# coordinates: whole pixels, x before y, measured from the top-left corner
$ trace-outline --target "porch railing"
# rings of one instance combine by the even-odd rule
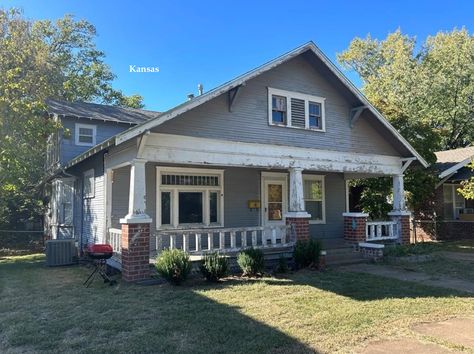
[[[376,222],[367,222],[366,227],[366,241],[373,241],[394,239],[398,239],[397,227],[397,223],[394,221],[380,221]]]
[[[114,253],[114,257],[118,259],[120,259],[121,255],[121,241],[122,229],[110,228],[109,227],[106,238],[106,243],[111,245]]]
[[[213,229],[173,230],[165,230],[157,232],[155,236],[155,248],[157,253],[165,249],[181,249],[193,255],[201,255],[208,252],[217,251],[221,253],[226,253],[235,252],[249,247],[260,248],[270,248],[290,246],[294,244],[295,240],[295,234],[290,225],[281,225],[283,226],[265,227],[222,228]]]

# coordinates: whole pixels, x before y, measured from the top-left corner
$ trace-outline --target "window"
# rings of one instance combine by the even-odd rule
[[[287,105],[286,101],[286,97],[279,96],[275,95],[272,95],[272,123],[286,125]]]
[[[197,169],[162,167],[157,167],[158,196],[157,201],[157,228],[185,228],[219,226],[223,226],[223,171],[219,170]]]
[[[322,129],[321,108],[321,103],[311,102],[308,103],[309,111],[309,118],[308,120],[309,128],[314,129]]]
[[[325,132],[325,98],[310,95],[301,93],[268,88],[269,98],[269,124],[294,128],[311,130]]]
[[[325,207],[324,176],[310,175],[304,175],[303,180],[303,188],[305,204],[305,209],[311,216],[310,223],[325,223]]]
[[[86,198],[93,198],[95,195],[95,180],[94,169],[92,169],[85,172],[84,171],[83,178],[83,197]]]
[[[94,125],[82,124],[76,123],[75,126],[75,144],[81,146],[95,146],[96,144],[96,126]]]
[[[470,209],[467,202],[461,194],[457,190],[462,186],[459,184],[443,184],[443,201],[444,219],[448,220],[459,219],[460,214],[468,212],[466,209]]]

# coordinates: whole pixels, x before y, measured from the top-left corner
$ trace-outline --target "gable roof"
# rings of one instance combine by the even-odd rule
[[[81,102],[69,102],[61,100],[50,99],[46,101],[47,111],[50,114],[55,114],[59,116],[90,119],[95,120],[108,121],[120,123],[125,123],[133,125],[137,125],[156,118],[161,113],[158,112],[140,109],[135,109],[109,105]]]
[[[229,91],[244,84],[251,79],[280,65],[301,54],[309,51],[315,54],[345,87],[361,102],[361,106],[365,106],[381,123],[384,127],[390,131],[393,135],[425,168],[429,165],[406,140],[382,115],[354,85],[330,60],[312,41],[309,42],[250,71],[231,80],[216,88],[179,105],[163,113],[152,120],[142,123],[123,132],[117,135],[115,139],[115,144],[118,145],[168,121]]]
[[[462,148],[435,152],[437,160],[435,167],[439,172],[439,178],[444,178],[449,176],[455,173],[459,170],[464,167],[471,162],[474,158],[474,147],[468,147]]]

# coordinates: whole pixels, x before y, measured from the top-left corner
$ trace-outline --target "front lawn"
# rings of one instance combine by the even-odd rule
[[[413,323],[438,320],[456,316],[474,316],[474,298],[445,289],[428,287],[380,277],[334,270],[325,272],[303,271],[288,275],[286,279],[268,278],[253,280],[229,279],[218,285],[209,285],[199,280],[192,281],[181,287],[173,287],[169,285],[139,286],[120,283],[114,288],[97,281],[88,290],[81,285],[90,270],[83,267],[46,268],[42,256],[25,256],[0,260],[0,352],[40,351],[57,352],[73,351],[84,352],[189,352],[198,353],[315,352],[350,352],[375,339],[415,335],[410,328]]]

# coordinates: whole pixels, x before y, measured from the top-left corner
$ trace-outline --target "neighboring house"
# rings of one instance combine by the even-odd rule
[[[121,132],[111,131],[110,138],[91,140],[97,144],[86,149],[60,161],[58,178],[53,179],[52,215],[69,212],[75,229],[68,235],[76,238],[80,244],[99,242],[110,242],[121,258],[123,276],[127,281],[148,277],[149,254],[166,247],[181,247],[197,256],[209,248],[231,253],[250,245],[274,250],[291,248],[295,240],[311,237],[323,240],[326,244],[345,239],[350,242],[391,239],[409,243],[409,215],[404,205],[403,173],[410,163],[416,160],[426,167],[426,162],[316,46],[310,42],[230,81],[161,114],[133,110],[142,120],[132,127],[104,121],[104,125],[130,128]],[[394,184],[394,212],[383,222],[369,224],[365,213],[348,213],[347,180],[375,176],[392,176]],[[94,119],[96,106],[84,104],[80,114],[71,114],[82,118],[69,118],[74,123],[97,122],[97,135],[101,125]],[[70,109],[74,113],[74,104],[61,104],[58,108],[50,107],[50,113],[66,117]],[[64,195],[57,191],[69,185],[76,202],[64,206]],[[116,108],[101,106],[101,118],[107,117],[109,109],[117,121],[122,115]]]
[[[436,152],[437,161],[434,167],[438,174],[439,181],[436,186],[434,196],[421,211],[417,213],[416,222],[417,226],[415,229],[418,238],[429,239],[451,239],[473,237],[474,233],[474,200],[466,200],[458,191],[462,182],[470,179],[474,174],[473,170],[468,166],[474,159],[474,147],[468,147],[456,149]]]

